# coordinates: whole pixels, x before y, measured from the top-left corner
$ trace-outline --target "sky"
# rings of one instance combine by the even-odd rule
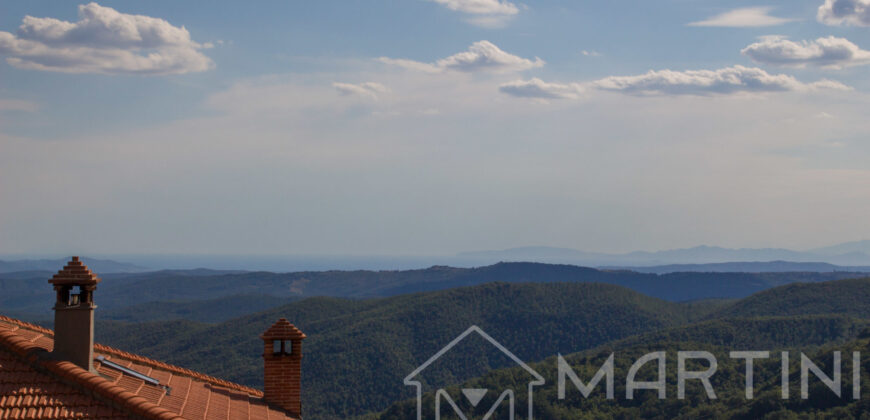
[[[602,252],[666,249],[697,246],[810,248],[870,238],[870,119],[866,118],[870,97],[870,0],[754,1],[669,0],[651,1],[563,1],[449,0],[194,2],[163,1],[78,3],[34,0],[0,2],[0,254],[446,255],[464,251],[543,245]]]

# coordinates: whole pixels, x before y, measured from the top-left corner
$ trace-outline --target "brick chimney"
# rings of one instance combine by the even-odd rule
[[[94,313],[96,306],[93,300],[93,293],[101,280],[74,256],[67,265],[50,279],[49,283],[53,284],[57,297],[54,308],[55,314],[54,331],[54,346],[52,354],[58,359],[69,361],[89,371],[93,371]]]
[[[281,318],[260,336],[264,343],[264,400],[268,403],[281,408],[294,417],[301,418],[301,374],[302,340],[307,337],[286,319]]]

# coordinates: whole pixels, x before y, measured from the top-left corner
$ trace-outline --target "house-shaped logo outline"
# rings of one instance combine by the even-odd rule
[[[503,401],[507,399],[509,403],[509,420],[515,420],[515,398],[512,390],[508,389],[501,394],[497,400],[491,407],[489,411],[484,415],[483,420],[488,420]],[[468,420],[466,416],[462,412],[446,391],[442,388],[437,390],[435,400],[435,405],[436,419],[440,419],[440,409],[442,398],[451,406],[455,413],[459,415],[460,420]]]
[[[417,420],[422,420],[422,383],[413,379],[420,374],[420,373],[472,333],[476,333],[489,342],[534,377],[535,379],[528,384],[528,420],[533,420],[533,387],[544,385],[546,381],[542,376],[493,338],[476,325],[473,325],[454,339],[403,379],[406,386],[416,386],[417,390]],[[440,412],[435,414],[440,417]]]

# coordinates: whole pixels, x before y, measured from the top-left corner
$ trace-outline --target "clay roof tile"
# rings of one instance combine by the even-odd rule
[[[132,417],[165,420],[181,420],[189,414],[193,418],[203,418],[209,409],[216,410],[213,414],[232,420],[248,420],[262,418],[293,420],[292,416],[265,403],[261,391],[95,343],[95,351],[116,362],[147,371],[156,377],[167,378],[160,383],[173,386],[172,396],[165,395],[154,398],[159,390],[141,386],[126,389],[113,377],[106,378],[87,371],[68,361],[52,360],[47,351],[53,346],[53,331],[15,319],[0,316],[0,419],[13,413],[18,416],[30,415],[23,408],[36,410],[30,418],[50,419],[75,418],[123,419]],[[275,331],[282,339],[305,336],[284,318],[278,322]],[[202,403],[210,400],[225,402],[220,404]]]

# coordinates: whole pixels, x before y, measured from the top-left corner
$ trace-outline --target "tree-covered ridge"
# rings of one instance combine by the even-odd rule
[[[97,341],[252,386],[260,386],[262,379],[262,345],[257,336],[279,317],[287,317],[309,336],[304,343],[303,395],[307,414],[314,418],[340,418],[383,409],[406,395],[402,379],[442,346],[471,325],[478,325],[510,346],[517,355],[528,360],[541,359],[559,351],[572,352],[636,334],[686,323],[693,317],[688,306],[652,298],[614,285],[574,283],[531,284],[494,283],[478,286],[376,299],[358,300],[332,298],[312,298],[211,326],[187,328],[176,323],[162,322],[134,325],[138,334],[152,337],[147,345],[130,334],[130,328],[99,328]],[[473,372],[435,372],[435,379],[443,378],[451,383],[506,365],[497,359]],[[169,339],[158,339],[164,332]]]
[[[841,314],[870,319],[870,278],[861,278],[815,283],[796,283],[761,292],[741,300],[714,313],[710,317],[751,316],[791,316],[813,314]]]
[[[742,301],[702,301],[680,304],[652,298],[618,286],[592,283],[499,283],[383,298],[359,300],[322,297],[306,299],[214,325],[159,322],[144,324],[115,324],[115,328],[98,327],[98,341],[253,386],[261,386],[261,345],[257,336],[279,317],[289,318],[309,336],[304,345],[303,391],[308,417],[337,419],[385,409],[392,403],[410,396],[401,379],[469,326],[478,325],[525,361],[542,360],[557,353],[572,354],[579,351],[691,341],[704,345],[737,348],[812,348],[853,338],[864,325],[866,320],[835,313],[848,306],[850,314],[870,313],[870,300],[855,301],[854,297],[870,289],[870,281],[825,283],[828,293],[820,295],[814,287],[784,287],[745,300],[770,299],[772,309],[779,298],[791,302],[789,314],[819,313],[821,308],[833,308],[834,315],[754,317],[751,311],[742,313]],[[510,364],[493,358],[478,362],[456,356],[448,362],[459,367],[458,371],[435,372],[431,380],[454,384]],[[138,333],[138,338],[129,334],[133,327]]]
[[[131,322],[141,322],[164,321],[181,319],[206,323],[217,323],[286,304],[301,299],[297,297],[279,297],[267,295],[231,295],[212,299],[185,301],[167,301],[140,303],[124,307],[107,308],[97,312],[97,319]]]
[[[619,349],[659,342],[682,342],[687,343],[696,342],[710,345],[744,349],[766,349],[789,348],[811,349],[840,342],[844,342],[857,336],[870,325],[870,319],[849,317],[844,315],[805,315],[807,316],[728,318],[709,320],[633,336],[606,344],[605,348]]]
[[[471,286],[495,282],[519,283],[592,282],[620,285],[650,296],[677,302],[710,298],[742,298],[759,291],[794,282],[815,282],[865,276],[860,273],[833,272],[817,273],[790,272],[786,273],[706,273],[698,272],[659,274],[641,273],[624,270],[601,270],[579,266],[516,262],[473,268],[458,268],[439,266],[414,270],[376,271],[320,271],[287,273],[253,272],[232,273],[195,270],[106,275],[99,288],[97,299],[101,308],[123,310],[133,303],[182,302],[217,299],[240,295],[265,295],[279,298],[325,296],[360,298],[382,297]],[[21,314],[31,320],[51,318],[50,303],[54,292],[44,284],[50,273],[40,272],[22,273],[0,273],[0,285],[6,293],[0,296],[0,306],[10,313]]]
[[[551,385],[535,392],[535,411],[539,418],[580,419],[616,418],[685,419],[708,418],[769,419],[825,419],[858,418],[870,408],[866,400],[851,401],[851,351],[869,352],[866,339],[854,340],[857,336],[868,336],[870,321],[870,279],[860,279],[781,286],[720,307],[703,316],[706,320],[629,337],[611,342],[599,347],[565,356],[573,370],[587,383],[611,353],[615,354],[616,400],[607,400],[600,389],[587,400],[574,387],[574,397],[558,399],[557,359],[553,356],[532,365]],[[628,367],[640,356],[651,351],[666,351],[668,355],[668,399],[661,401],[651,392],[635,400],[620,399],[625,393],[625,380]],[[719,399],[708,401],[700,384],[688,383],[687,400],[676,399],[676,351],[705,350],[714,353],[720,365],[713,382]],[[799,376],[800,352],[805,352],[826,372],[831,373],[831,353],[834,349],[842,352],[843,398],[837,398],[817,380],[811,383],[809,400],[800,399],[796,381]],[[755,400],[745,400],[742,361],[731,360],[728,353],[735,350],[771,350],[771,359],[756,362]],[[496,371],[453,387],[449,391],[455,393],[462,388],[505,389],[522,385],[515,381],[520,370],[509,368]],[[792,399],[784,401],[780,398],[780,367],[779,350],[790,350],[792,361]],[[416,415],[416,401],[406,400],[377,415],[366,416],[367,419],[398,419]],[[870,363],[863,362],[861,373],[866,379]],[[427,393],[424,405],[433,403],[433,393]],[[867,385],[862,385],[862,396],[868,392]],[[492,400],[480,404],[488,408]]]

